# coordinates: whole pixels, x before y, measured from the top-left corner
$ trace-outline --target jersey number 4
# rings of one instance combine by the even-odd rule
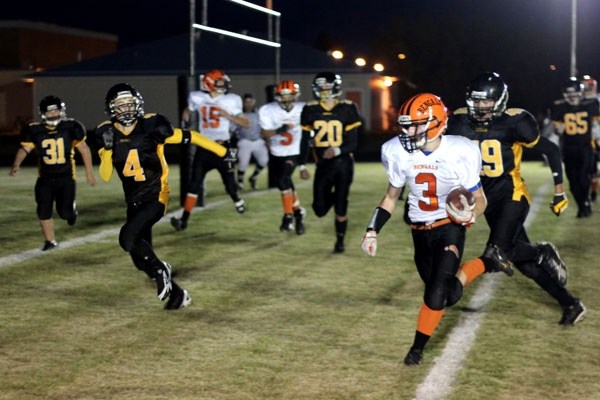
[[[135,181],[145,181],[144,169],[142,168],[137,149],[131,149],[128,154],[125,164],[122,171],[123,176],[128,177],[133,177]]]

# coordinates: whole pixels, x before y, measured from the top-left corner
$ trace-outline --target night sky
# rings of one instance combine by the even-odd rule
[[[501,73],[510,85],[512,105],[537,108],[560,95],[560,84],[569,77],[571,28],[571,0],[351,0],[273,0],[274,9],[281,12],[281,38],[315,46],[337,45],[349,55],[391,56],[399,51],[407,52],[406,66],[398,66],[399,73],[423,90],[437,91],[454,103],[463,96],[465,87],[475,71],[494,69]],[[2,19],[38,21],[118,35],[120,48],[189,32],[189,2],[148,0],[142,1],[124,0],[40,2],[35,1],[10,3],[13,10],[3,9]],[[580,74],[588,73],[600,80],[600,53],[596,49],[600,34],[600,0],[578,0],[578,53],[577,64]],[[266,32],[266,16],[223,0],[208,0],[208,25],[234,31]],[[201,22],[203,0],[196,0],[197,22]],[[264,1],[253,0],[255,4],[264,5]],[[450,72],[444,82],[445,69]],[[549,65],[555,65],[557,70],[551,70]]]

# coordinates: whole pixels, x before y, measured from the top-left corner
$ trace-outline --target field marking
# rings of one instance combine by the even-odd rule
[[[76,238],[60,242],[59,247],[49,252],[45,252],[40,249],[33,249],[11,255],[0,257],[0,268],[4,267],[38,257],[48,255],[55,252],[92,242],[96,242],[107,238],[113,236],[117,237],[121,228],[120,227],[103,230],[99,232]],[[198,212],[229,204],[233,204],[231,199],[228,198],[223,200],[217,201],[207,204],[203,207],[198,207],[193,211]],[[277,189],[264,189],[244,194],[244,198],[250,198],[257,197],[276,190]],[[165,214],[157,223],[158,224],[169,222],[171,217],[181,214],[182,208]]]
[[[457,324],[450,333],[442,354],[434,359],[432,368],[424,380],[417,388],[414,400],[441,400],[451,393],[453,382],[475,340],[477,332],[486,313],[483,308],[493,296],[495,289],[503,274],[487,274],[482,277],[482,281],[473,295],[468,305],[469,309],[478,310],[470,313],[463,313]],[[539,188],[531,205],[530,211],[524,225],[526,229],[530,226],[540,208],[543,199],[550,188],[550,183]]]

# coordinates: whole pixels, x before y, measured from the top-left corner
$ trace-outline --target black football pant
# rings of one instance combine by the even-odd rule
[[[134,264],[138,269],[144,271],[151,278],[155,276],[155,271],[162,266],[152,247],[152,226],[161,219],[165,212],[165,205],[157,201],[137,202],[128,204],[127,209],[127,221],[120,230],[119,241],[121,247],[130,254]]]
[[[465,227],[453,223],[449,223],[430,230],[412,230],[412,236],[415,250],[414,259],[420,277],[425,284],[425,288],[423,300],[426,305],[433,310],[444,310],[449,292],[455,281],[455,275],[459,267],[463,252],[466,234]],[[457,252],[447,250],[455,248]]]
[[[349,192],[353,180],[354,162],[350,156],[346,155],[342,155],[329,160],[323,160],[317,165],[313,185],[313,200],[312,207],[315,213],[318,217],[322,217],[326,215],[333,206],[336,216],[346,216],[347,214]]]
[[[277,187],[280,191],[289,190],[295,190],[295,188],[292,177],[297,164],[298,156],[288,156],[284,157],[274,156],[270,156],[270,167],[275,172],[273,177]]]
[[[68,176],[46,177],[39,177],[36,182],[35,187],[35,197],[37,205],[36,211],[39,219],[46,220],[52,218],[54,202],[56,205],[56,211],[61,218],[67,220],[74,217],[75,209],[74,205],[76,190],[76,183],[69,174]]]
[[[490,203],[486,209],[485,214],[490,230],[488,245],[497,245],[514,264],[517,269],[527,277],[533,280],[544,290],[564,306],[574,304],[574,297],[563,287],[559,286],[557,282],[551,278],[544,268],[540,268],[537,262],[538,252],[536,244],[530,242],[524,226],[530,207],[526,198],[522,197],[520,201],[507,200],[495,203]]]
[[[593,171],[593,163],[595,162],[593,150],[589,147],[567,146],[563,146],[563,156],[566,176],[569,182],[569,188],[580,211],[586,209],[586,204],[590,201],[589,197]]]
[[[238,189],[235,177],[235,171],[234,164],[230,162],[225,162],[222,158],[211,152],[202,148],[197,148],[193,159],[192,174],[188,190],[187,192],[200,195],[203,191],[204,180],[207,173],[216,168],[220,175],[226,191],[234,202],[239,201]],[[229,148],[227,142],[222,144]]]

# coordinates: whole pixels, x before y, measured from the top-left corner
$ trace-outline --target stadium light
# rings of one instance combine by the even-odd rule
[[[384,68],[383,64],[379,63],[377,63],[373,65],[373,69],[378,72],[382,72],[385,68]]]
[[[344,53],[342,51],[338,50],[334,50],[331,52],[331,56],[335,59],[342,59],[344,57]]]
[[[360,67],[362,67],[366,65],[366,60],[364,58],[360,57],[359,57],[355,59],[355,64]]]

